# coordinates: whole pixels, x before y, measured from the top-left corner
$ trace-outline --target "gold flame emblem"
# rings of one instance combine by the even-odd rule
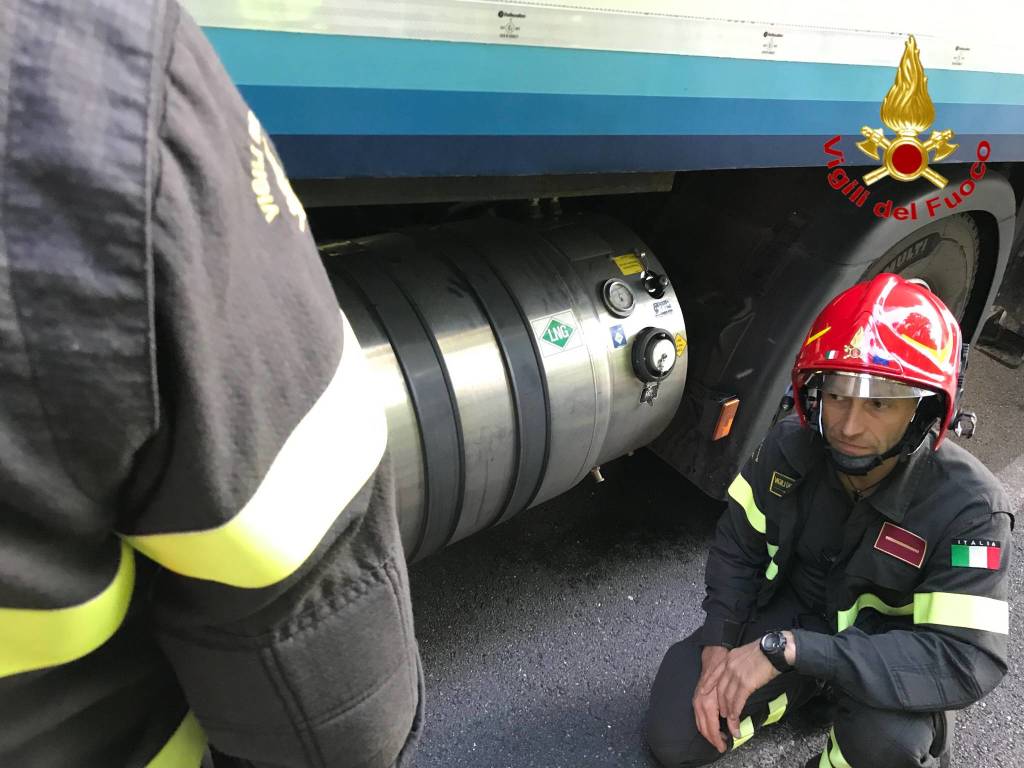
[[[880,128],[862,127],[861,132],[865,140],[857,143],[857,147],[868,156],[883,162],[882,166],[866,174],[862,179],[868,186],[887,176],[903,181],[912,181],[922,176],[941,190],[949,181],[929,166],[929,154],[934,151],[933,161],[937,162],[951,155],[960,145],[949,143],[954,135],[953,130],[933,131],[927,141],[921,142],[917,135],[928,129],[935,119],[935,109],[927,89],[927,77],[924,72],[915,38],[911,35],[907,41],[893,84],[882,103],[880,113],[882,122],[897,134],[891,141]],[[879,148],[885,153],[879,157]]]

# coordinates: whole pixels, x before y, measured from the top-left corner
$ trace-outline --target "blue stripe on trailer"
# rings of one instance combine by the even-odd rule
[[[863,159],[852,145],[861,125],[880,125],[879,103],[892,82],[894,68],[766,61],[555,48],[209,28],[205,29],[243,93],[276,140],[290,173],[297,177],[529,174],[823,165],[822,141],[843,133],[847,165]],[[936,107],[935,129],[952,128],[963,148],[949,160],[968,160],[979,137],[990,138],[996,160],[1024,160],[1024,76],[943,70],[929,71],[929,88]]]
[[[365,89],[242,85],[240,90],[270,133],[320,135],[748,135],[813,135],[857,132],[862,125],[880,126],[879,104],[866,102],[674,97],[614,96]],[[994,105],[936,104],[935,129],[950,128],[959,133],[1019,134],[1024,126],[1024,106]]]
[[[693,170],[763,167],[821,166],[823,186],[826,172],[822,143],[831,136],[755,135],[655,136],[515,136],[329,135],[319,136],[280,135],[273,137],[289,173],[293,178],[390,177],[414,177],[484,175],[520,175]],[[992,137],[988,135],[958,134],[961,148],[949,161],[934,166],[940,169],[952,160],[971,162],[979,140],[992,140],[992,161],[1024,158],[1024,136]],[[846,153],[846,165],[870,166],[870,160],[855,149],[854,144],[861,136],[845,136],[839,147]]]
[[[761,98],[804,101],[864,101],[878,105],[893,82],[894,67],[788,62],[529,46],[433,41],[297,33],[206,27],[206,33],[237,84],[408,90],[550,93],[602,95]],[[928,71],[930,93],[934,101],[945,103],[1024,105],[1024,75],[933,69]]]

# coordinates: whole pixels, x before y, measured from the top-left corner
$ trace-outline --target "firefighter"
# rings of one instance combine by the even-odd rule
[[[1010,504],[999,483],[978,460],[944,438],[969,419],[958,411],[966,360],[956,319],[927,287],[885,273],[842,293],[823,310],[802,342],[791,377],[797,413],[776,423],[728,489],[728,509],[720,520],[707,562],[704,626],[668,651],[653,683],[647,725],[648,745],[664,767],[708,764],[813,698],[834,700],[833,726],[821,751],[806,764],[823,768],[929,768],[948,764],[954,711],[974,703],[994,689],[1007,670],[1007,575],[1012,547]]]
[[[305,218],[263,127],[238,94],[200,30],[173,0],[12,0],[0,10],[0,543],[0,766],[193,768],[210,762],[207,741],[233,765],[373,767],[407,763],[420,730],[423,686],[396,517],[384,410],[351,326],[339,311]]]

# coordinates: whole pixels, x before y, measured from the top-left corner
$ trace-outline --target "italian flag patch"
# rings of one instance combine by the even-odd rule
[[[1001,558],[1001,545],[999,541],[971,539],[956,539],[952,541],[951,552],[951,564],[956,567],[981,568],[995,570],[999,569]]]

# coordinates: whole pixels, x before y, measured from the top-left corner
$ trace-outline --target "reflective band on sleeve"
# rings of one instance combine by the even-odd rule
[[[828,758],[831,764],[832,768],[852,768],[843,755],[837,742],[834,727],[830,731],[830,750],[828,750]]]
[[[778,566],[774,561],[774,557],[779,548],[778,545],[770,543],[766,543],[768,553],[770,560],[768,567],[766,568],[765,575],[768,580],[774,580],[778,573]]]
[[[146,764],[146,768],[198,768],[202,760],[207,744],[206,736],[193,713],[189,711],[170,738],[152,760]]]
[[[913,615],[915,624],[933,624],[992,632],[1000,634],[1008,634],[1008,604],[1004,601],[986,597],[953,593],[935,592],[914,595]]]
[[[769,702],[769,713],[763,725],[770,725],[776,723],[783,717],[788,704],[788,698],[786,693],[782,693],[780,696],[774,699]]]
[[[735,749],[748,741],[754,734],[754,727],[752,719],[748,716],[739,722],[740,735],[738,738],[734,738],[732,749]]]
[[[914,604],[909,604],[902,606],[891,606],[873,594],[867,593],[858,597],[855,603],[848,609],[839,611],[837,615],[837,630],[841,632],[853,625],[861,609],[870,608],[889,616],[910,616],[914,614]]]
[[[1004,601],[978,596],[939,592],[915,594],[913,603],[901,606],[888,605],[875,595],[868,593],[860,596],[849,609],[837,613],[837,627],[840,632],[853,625],[861,608],[870,608],[889,616],[912,616],[914,624],[932,624],[1008,634],[1008,604]]]
[[[382,404],[378,402],[368,366],[350,324],[342,314],[343,352],[331,382],[286,440],[251,499],[231,520],[213,529],[175,533],[126,536],[126,540],[143,553],[175,573],[243,588],[259,588],[274,584],[294,573],[314,550],[337,517],[375,471],[386,449],[387,427]]]
[[[748,522],[757,532],[764,534],[766,530],[766,520],[764,515],[758,508],[754,499],[752,488],[742,474],[738,474],[729,487],[728,494],[744,509]]]
[[[31,609],[0,608],[0,678],[7,676],[67,663],[85,656],[100,647],[116,633],[127,613],[134,587],[135,577],[134,554],[128,546],[121,542],[118,569],[109,584],[94,597],[78,605],[64,608],[35,610]]]

